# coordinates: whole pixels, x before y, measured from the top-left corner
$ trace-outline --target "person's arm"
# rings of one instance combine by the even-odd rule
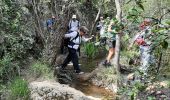
[[[83,36],[82,37],[82,41],[85,42],[86,42],[90,40],[95,36],[93,34],[92,36],[93,37],[87,38]]]
[[[65,34],[65,38],[72,38],[76,37],[78,33],[75,31],[74,32],[70,32],[72,33]]]

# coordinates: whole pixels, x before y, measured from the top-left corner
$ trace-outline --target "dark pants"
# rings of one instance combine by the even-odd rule
[[[64,61],[63,65],[62,63],[62,68],[65,68],[70,61],[72,61],[73,62],[74,70],[76,70],[76,72],[80,72],[81,71],[79,65],[78,59],[77,50],[73,49],[68,47],[69,54],[68,55]]]

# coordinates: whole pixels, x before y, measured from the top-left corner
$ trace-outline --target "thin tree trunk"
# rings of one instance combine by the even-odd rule
[[[96,18],[93,25],[92,24],[92,28],[90,34],[93,34],[94,28],[97,22],[97,20],[99,17],[101,11],[101,7],[99,7],[98,14],[97,12]]]
[[[116,42],[115,55],[115,63],[117,75],[117,87],[119,88],[121,85],[121,80],[120,67],[119,61],[120,59],[120,41],[121,39],[120,34],[117,34],[116,37]],[[115,0],[116,7],[117,11],[116,17],[119,22],[121,22],[121,13],[122,15],[121,10],[120,1],[119,0]]]
[[[116,37],[116,42],[115,55],[115,64],[117,68],[118,73],[120,70],[120,66],[119,62],[120,56],[120,41],[121,37],[120,39],[120,34],[117,34]],[[121,22],[121,9],[119,0],[115,0],[116,7],[117,11],[116,17],[119,22]]]
[[[35,0],[32,1],[34,2],[31,3],[33,7],[35,19],[36,24],[35,28],[36,26],[38,33],[37,32],[38,36],[38,38],[39,36],[44,46],[45,42],[45,38],[43,32],[41,28],[40,21],[40,17],[39,17],[37,8]]]

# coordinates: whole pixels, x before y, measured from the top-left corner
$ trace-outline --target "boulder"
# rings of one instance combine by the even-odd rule
[[[75,89],[68,86],[69,85],[64,85],[56,82],[52,82],[46,81],[38,82],[34,81],[29,84],[29,88],[31,92],[31,96],[30,96],[32,100],[100,100],[102,99],[91,97],[92,96],[87,96],[81,92]]]

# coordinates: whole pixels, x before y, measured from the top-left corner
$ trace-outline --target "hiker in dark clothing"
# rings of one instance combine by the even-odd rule
[[[56,20],[55,16],[52,16],[51,18],[47,20],[46,24],[48,32],[51,32],[52,31],[54,27],[53,26],[55,23],[55,18]]]
[[[74,68],[75,72],[76,73],[81,74],[85,73],[81,71],[80,68],[79,64],[78,59],[77,51],[80,45],[81,41],[84,41],[85,42],[91,39],[92,39],[92,37],[90,38],[86,38],[83,36],[87,33],[88,29],[84,26],[81,26],[79,30],[78,31],[74,31],[70,33],[66,34],[65,33],[65,38],[70,38],[70,42],[68,44],[68,49],[69,53],[65,60],[64,61],[61,67],[60,67],[62,70],[65,69],[65,68],[70,61],[74,62],[73,63]]]

